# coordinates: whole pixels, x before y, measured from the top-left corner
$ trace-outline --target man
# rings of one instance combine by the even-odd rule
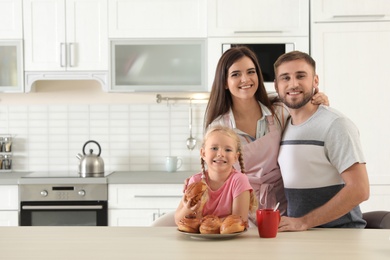
[[[369,182],[357,128],[350,120],[334,109],[324,106],[313,105],[310,101],[319,83],[319,79],[315,71],[315,61],[305,53],[295,51],[285,54],[278,58],[274,65],[275,75],[275,88],[281,100],[289,109],[291,117],[288,122],[282,138],[278,160],[281,170],[288,204],[287,217],[282,217],[279,226],[279,231],[300,231],[315,227],[365,228],[366,223],[363,219],[359,206],[361,202],[367,200],[369,196]]]

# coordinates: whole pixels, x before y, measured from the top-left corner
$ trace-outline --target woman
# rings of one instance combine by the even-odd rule
[[[244,164],[245,171],[254,190],[259,204],[258,208],[273,208],[280,201],[279,209],[282,215],[286,212],[286,200],[283,188],[283,182],[277,160],[281,136],[289,111],[275,99],[271,102],[265,89],[260,67],[255,54],[248,47],[236,47],[228,50],[221,56],[216,69],[216,73],[205,114],[205,129],[211,125],[220,124],[232,128],[239,136],[243,146]],[[328,104],[327,97],[323,94],[316,94],[312,100],[313,104]],[[240,165],[236,164],[237,170]]]

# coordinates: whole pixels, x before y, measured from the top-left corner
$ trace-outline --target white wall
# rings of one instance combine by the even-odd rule
[[[125,171],[129,170],[152,171],[164,170],[164,157],[170,155],[177,155],[183,157],[184,161],[181,170],[200,171],[199,152],[199,147],[191,151],[186,148],[186,140],[189,135],[188,125],[189,119],[189,104],[187,100],[169,104],[156,102],[156,93],[144,94],[134,94],[104,93],[98,83],[93,81],[39,81],[34,92],[23,94],[0,94],[0,134],[10,134],[15,135],[13,147],[13,169],[20,171],[77,171],[78,161],[75,156],[80,153],[85,142],[91,139],[98,141],[102,148],[102,155],[107,171]],[[194,134],[200,143],[202,136],[202,127],[205,105],[205,101],[193,104],[194,123]],[[165,97],[180,97],[184,96],[174,93],[160,93]],[[96,146],[91,145],[94,153],[98,152]]]

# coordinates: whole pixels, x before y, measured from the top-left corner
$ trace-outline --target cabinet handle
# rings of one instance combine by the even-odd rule
[[[69,43],[69,65],[70,67],[74,67],[75,65],[74,61],[75,59],[75,44],[73,43]]]
[[[371,14],[373,15],[368,14],[366,15],[333,15],[333,18],[381,18],[385,17],[385,14]]]
[[[260,30],[258,31],[234,31],[235,34],[248,33],[281,33],[284,31],[270,30]]]
[[[182,196],[178,195],[163,195],[159,196],[155,195],[134,195],[134,198],[182,198]]]
[[[60,66],[62,67],[66,67],[67,60],[66,49],[66,44],[64,43],[60,43]]]

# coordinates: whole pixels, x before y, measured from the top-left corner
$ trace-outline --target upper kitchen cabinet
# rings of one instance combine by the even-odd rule
[[[23,92],[23,59],[22,55],[23,51],[22,40],[0,40],[0,92]]]
[[[309,36],[309,0],[243,0],[239,1],[235,0],[208,0],[208,35],[220,37],[226,36],[230,37],[233,36],[237,37],[248,36]]]
[[[345,0],[341,1],[337,0],[316,0],[312,2],[312,18],[314,22],[336,22],[359,21],[371,21],[390,20],[390,1],[386,0],[358,0],[360,1],[352,0]]]
[[[90,79],[98,81],[102,86],[103,90],[108,90],[108,55],[109,51],[108,42],[108,33],[107,0],[24,0],[23,4],[25,56],[25,91],[29,92],[35,81],[43,79],[47,80],[86,79]]]
[[[24,87],[23,80],[23,45],[22,40],[23,36],[22,29],[22,0],[0,0],[0,92],[23,92]]]
[[[108,59],[107,12],[107,0],[24,0],[23,4],[24,18],[25,66],[25,71],[79,71],[102,70],[108,70]]]
[[[111,41],[111,80],[110,91],[115,92],[207,92],[206,79],[207,70],[206,55],[206,40],[202,39],[193,39],[132,39]]]
[[[153,38],[178,37],[182,38],[195,37],[207,37],[207,0],[170,0],[166,1],[156,0],[109,0],[109,38]]]
[[[0,0],[0,40],[5,39],[22,39],[23,35],[22,34],[22,0]]]

